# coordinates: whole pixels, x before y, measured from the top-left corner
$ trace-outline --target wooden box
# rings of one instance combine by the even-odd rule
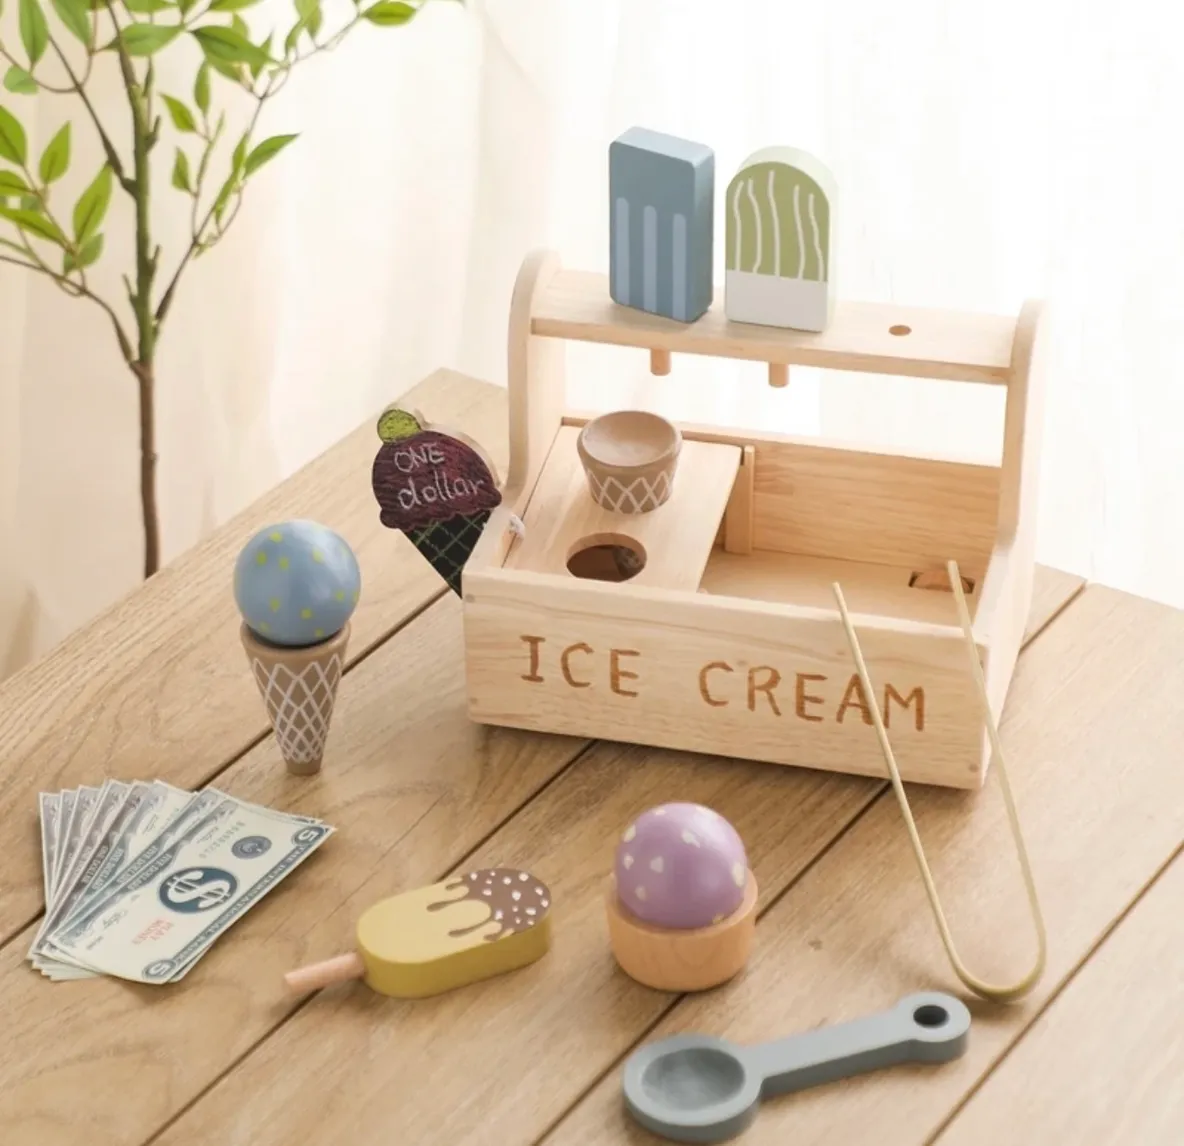
[[[509,325],[510,464],[503,505],[496,510],[462,575],[468,702],[471,719],[485,724],[608,739],[857,774],[884,776],[884,763],[833,599],[832,582],[840,582],[855,622],[904,780],[975,789],[985,780],[989,754],[981,711],[944,565],[951,557],[960,565],[993,710],[998,714],[1006,698],[1030,604],[1040,427],[1042,306],[1029,301],[1015,317],[840,302],[826,332],[807,333],[726,321],[719,300],[691,325],[617,306],[604,276],[561,269],[555,255],[541,251],[526,259],[515,287]],[[585,417],[565,408],[564,339],[640,347],[656,355],[702,354],[768,362],[773,382],[792,364],[1007,387],[1000,466],[840,448],[781,436],[682,426],[684,445],[671,499],[647,515],[610,513],[590,500],[575,447]],[[640,573],[618,583],[572,575],[568,558],[592,542],[626,542],[646,557]],[[511,530],[511,513],[522,518],[524,537]]]

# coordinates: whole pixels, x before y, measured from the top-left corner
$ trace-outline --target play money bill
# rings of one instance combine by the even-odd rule
[[[68,821],[64,825],[61,841],[61,849],[54,891],[55,903],[66,889],[67,878],[81,842],[103,790],[101,787],[84,786],[77,789]]]
[[[52,902],[52,875],[56,855],[60,809],[60,803],[58,793],[43,793],[39,794],[39,811],[41,831],[41,839],[44,897],[47,912]]]
[[[144,983],[174,981],[189,970],[219,936],[317,848],[334,831],[330,826],[247,804],[214,790],[205,790],[122,874],[49,936],[53,953],[100,972]]]
[[[52,900],[47,899],[45,914],[27,956],[32,959],[39,938],[62,916],[64,905],[75,903],[80,878],[90,855],[96,847],[103,828],[117,812],[129,790],[129,785],[116,781],[108,780],[102,789],[69,869],[60,880],[57,893]],[[45,798],[43,796],[42,811],[44,832]],[[43,837],[43,860],[46,851],[45,842]]]
[[[51,946],[51,935],[58,926],[85,907],[111,884],[198,799],[197,795],[174,787],[161,781],[136,782],[104,831],[95,850],[82,870],[77,884],[55,904],[52,921],[47,921],[36,937],[31,953],[34,965],[52,980],[90,977],[95,973],[65,958]]]
[[[51,901],[57,890],[61,868],[62,858],[65,845],[65,840],[77,793],[77,789],[68,789],[60,792],[58,798],[59,810],[53,872],[51,878]]]

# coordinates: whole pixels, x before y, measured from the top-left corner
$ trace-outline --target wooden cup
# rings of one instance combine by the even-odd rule
[[[606,911],[610,942],[616,960],[626,973],[642,984],[659,990],[680,992],[705,990],[722,984],[741,971],[750,956],[755,936],[758,887],[750,869],[740,907],[720,923],[697,929],[671,929],[655,927],[638,919],[620,905],[614,880],[610,879],[606,897]]]
[[[577,447],[593,500],[603,508],[613,512],[636,514],[649,512],[663,504],[671,496],[682,440],[678,427],[658,415],[642,411],[624,410],[603,415],[587,423],[578,437]]]

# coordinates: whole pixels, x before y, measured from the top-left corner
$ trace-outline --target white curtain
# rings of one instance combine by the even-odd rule
[[[1046,297],[1056,309],[1043,471],[1039,559],[1172,604],[1184,605],[1184,468],[1179,445],[1184,416],[1184,213],[1180,206],[1179,110],[1184,107],[1178,12],[1154,2],[883,0],[471,0],[467,7],[436,0],[407,28],[363,30],[302,69],[270,110],[267,128],[303,134],[258,180],[226,245],[195,265],[166,332],[160,365],[160,476],[165,558],[173,557],[439,364],[504,383],[506,314],[514,276],[527,249],[550,244],[569,266],[607,268],[607,144],[635,122],[713,145],[721,186],[749,152],[776,142],[805,147],[831,166],[840,187],[838,279],[845,297],[1014,313],[1026,296]],[[134,390],[98,311],[62,296],[49,281],[0,265],[0,671],[15,669],[137,583],[140,559]],[[600,409],[642,403],[685,419],[998,457],[1002,396],[993,389],[794,370],[788,391],[770,390],[760,367],[678,357],[668,379],[650,379],[644,354],[600,348],[570,350],[572,404]],[[69,106],[64,97],[0,95],[0,103],[21,109],[42,147]],[[100,156],[75,113],[75,164],[95,170]],[[177,194],[164,187],[157,193],[166,238],[180,225]],[[250,13],[255,28],[285,16],[287,0],[270,0]],[[108,81],[95,94],[103,115],[121,116],[120,91]],[[128,238],[115,222],[108,253],[110,287]],[[12,12],[0,20],[5,43],[17,43]],[[193,67],[172,63],[179,84]]]

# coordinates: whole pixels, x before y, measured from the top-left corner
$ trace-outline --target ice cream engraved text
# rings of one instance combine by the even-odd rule
[[[857,716],[870,726],[874,721],[857,673],[834,678],[818,672],[786,671],[772,664],[742,665],[718,658],[694,669],[687,665],[688,680],[695,685],[700,702],[712,708],[746,707],[751,713],[764,712],[776,717],[789,716],[816,724],[828,720],[841,724],[850,716]],[[528,662],[519,679],[537,685],[560,683],[571,689],[606,688],[618,696],[639,697],[645,687],[641,653],[638,649],[612,648],[598,651],[584,641],[546,648],[547,638],[536,635],[521,635]],[[894,710],[910,715],[915,732],[925,731],[925,689],[918,685],[902,688],[889,681],[885,684],[882,711],[885,725],[891,727]],[[666,675],[670,669],[663,664],[661,672]]]

